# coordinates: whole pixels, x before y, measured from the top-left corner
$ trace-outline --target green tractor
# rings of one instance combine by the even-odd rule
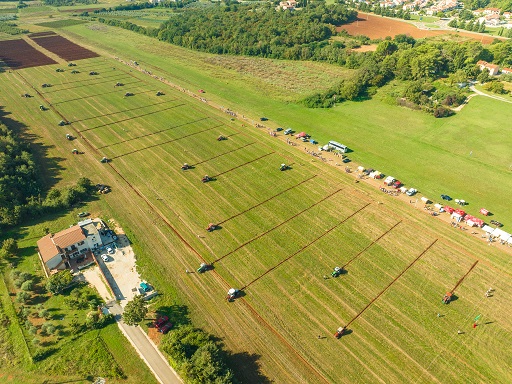
[[[343,267],[340,267],[336,266],[331,274],[332,277],[335,278],[341,275],[342,274],[344,270]]]

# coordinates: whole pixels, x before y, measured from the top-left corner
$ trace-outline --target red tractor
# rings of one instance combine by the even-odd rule
[[[186,163],[184,163],[181,168],[182,170],[186,170],[190,169],[190,166]]]
[[[446,292],[446,293],[443,298],[442,301],[445,304],[449,304],[451,300],[452,294],[452,292]]]
[[[218,226],[216,224],[210,223],[207,228],[206,230],[209,232],[213,232],[214,230],[218,229]]]
[[[208,175],[206,175],[200,180],[204,183],[208,182],[212,180]]]
[[[226,299],[229,302],[231,302],[239,296],[240,292],[240,290],[232,288],[231,287],[228,291]]]
[[[340,339],[342,337],[346,330],[346,326],[342,327],[339,327],[335,333],[334,336],[335,337],[338,339]]]

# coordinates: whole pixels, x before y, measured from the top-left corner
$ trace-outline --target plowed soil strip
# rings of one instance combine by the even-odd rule
[[[466,273],[465,275],[461,277],[461,278],[454,287],[451,291],[452,295],[454,292],[460,285],[463,281],[474,268],[477,265],[478,261],[478,259],[470,268]]]
[[[141,149],[131,151],[111,158],[114,159],[122,157],[145,150],[163,145],[176,141],[192,136],[209,131],[218,127],[222,125],[218,125],[198,132],[192,133],[188,135],[182,136],[178,138],[169,140],[164,142],[152,145],[149,146]],[[145,136],[148,136],[152,134],[149,134]]]
[[[215,260],[210,264],[213,264],[218,262],[249,244],[254,241],[266,235],[272,231],[278,228],[292,220],[307,211],[338,193],[344,189],[340,188],[308,207],[299,212],[277,225],[264,232],[240,245],[231,251],[219,258]]]
[[[124,140],[114,143],[102,146],[97,148],[98,149],[102,149],[106,147],[111,147],[115,145],[122,144],[131,141],[139,139],[145,137],[147,137],[172,130],[178,128],[191,124],[193,124],[207,119],[210,117],[206,117],[200,119],[181,124],[164,129],[158,131],[135,137]]]
[[[170,99],[172,100],[167,100],[163,102],[152,104],[147,105],[129,109],[108,113],[103,114],[101,115],[89,117],[82,119],[72,120],[75,122],[83,122],[89,120],[91,120],[104,117],[106,116],[110,116],[122,113],[133,111],[140,109],[149,108],[151,107],[160,105],[165,104],[171,101],[176,101],[179,99]]]
[[[192,166],[196,166],[207,162],[220,157],[237,151],[245,148],[252,145],[256,144],[256,142],[252,142],[238,148],[222,153],[207,159],[201,161],[197,163],[190,165]]]
[[[108,126],[117,124],[123,122],[132,120],[151,115],[167,111],[184,105],[186,104],[178,104],[170,107],[169,107],[155,111],[149,112],[139,115],[107,123],[93,127],[82,130],[79,132],[84,132],[93,130],[99,128],[107,127]]]
[[[35,37],[33,40],[39,45],[51,52],[57,55],[63,59],[69,61],[98,57],[99,55],[96,53],[80,46],[59,35],[53,35],[46,37]]]
[[[0,41],[0,60],[4,62],[6,66],[12,69],[19,69],[42,66],[45,65],[56,64],[56,61],[37,50],[25,41],[21,39],[11,40]]]
[[[213,176],[214,178],[222,175],[237,169],[242,167],[259,160],[265,157],[275,153],[275,151],[273,151],[271,152],[254,159],[244,163],[232,168]]]
[[[342,269],[346,267],[362,254],[375,244],[386,235],[390,232],[402,222],[401,220],[398,222],[380,236],[376,239],[371,242],[371,243],[358,253],[355,256],[342,266]]]
[[[352,323],[366,311],[369,307],[389,289],[398,279],[418,261],[432,246],[436,243],[438,239],[436,239],[424,250],[395,278],[373,299],[357,314],[344,326],[347,327]]]
[[[280,192],[261,202],[257,204],[226,219],[218,223],[219,225],[222,224],[226,223],[226,222],[244,214],[252,210],[281,195],[303,184],[316,177],[318,175],[314,175]]]
[[[344,219],[340,221],[336,224],[327,230],[322,234],[310,242],[294,253],[284,259],[277,264],[273,267],[269,269],[261,275],[245,285],[241,290],[245,289],[265,276],[269,273],[276,269],[284,263],[302,252],[322,238],[354,216],[363,210],[372,203],[367,203],[363,206]]]

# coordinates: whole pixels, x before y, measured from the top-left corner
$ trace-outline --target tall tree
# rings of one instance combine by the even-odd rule
[[[136,295],[132,300],[127,303],[124,309],[123,315],[123,319],[126,324],[131,325],[137,325],[143,321],[148,311],[145,299],[144,301],[144,296],[140,295]]]

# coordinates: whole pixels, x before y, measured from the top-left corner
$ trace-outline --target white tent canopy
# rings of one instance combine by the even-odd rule
[[[493,232],[494,230],[495,229],[487,225],[484,225],[482,228],[482,230],[489,234]]]
[[[497,228],[490,234],[494,237],[498,237],[502,240],[508,240],[511,236],[512,235],[504,231],[499,228]]]

